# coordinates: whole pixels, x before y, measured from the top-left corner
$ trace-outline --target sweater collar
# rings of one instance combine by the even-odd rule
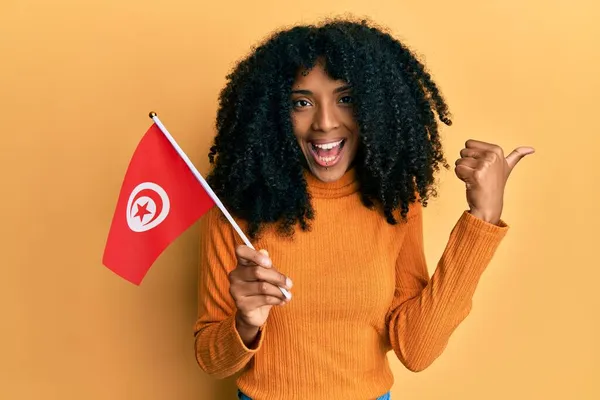
[[[346,196],[357,192],[359,188],[359,184],[356,175],[356,171],[354,167],[352,167],[339,179],[337,181],[329,182],[324,182],[315,177],[308,169],[305,169],[304,174],[308,187],[309,192],[313,198],[337,198]]]

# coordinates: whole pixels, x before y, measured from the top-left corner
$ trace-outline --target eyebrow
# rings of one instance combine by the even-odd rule
[[[300,90],[292,90],[292,94],[312,95],[314,94],[311,92],[312,91],[299,89]],[[351,89],[351,85],[345,85],[339,87],[334,90],[334,93],[340,93],[345,91]]]

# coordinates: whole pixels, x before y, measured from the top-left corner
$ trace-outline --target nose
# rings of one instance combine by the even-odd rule
[[[337,110],[335,106],[324,104],[325,105],[320,105],[314,115],[312,126],[313,131],[317,131],[328,132],[336,129],[340,126],[339,117],[337,114]]]

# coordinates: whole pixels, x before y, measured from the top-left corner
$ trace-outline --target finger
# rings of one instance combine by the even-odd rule
[[[485,158],[485,151],[479,149],[471,148],[463,148],[460,152],[460,156],[463,158],[468,158],[466,157],[474,158],[478,159]]]
[[[258,266],[252,266],[254,267],[243,268],[239,273],[239,277],[242,281],[249,282],[258,282],[260,281],[267,282],[278,287],[283,287],[287,289],[291,289],[292,285],[292,281],[286,275],[282,274],[273,268],[265,268]]]
[[[475,168],[479,165],[481,161],[479,159],[471,158],[461,158],[456,160],[455,165],[457,166],[461,165],[475,169],[473,168]]]
[[[260,307],[268,305],[283,305],[288,302],[277,297],[265,295],[257,295],[244,298],[238,307],[242,311],[249,311],[254,310]]]
[[[268,255],[263,252],[255,250],[245,245],[241,245],[236,248],[236,255],[241,266],[252,266],[257,265],[261,266],[265,268],[271,268],[272,263]]]
[[[260,296],[258,295],[276,297],[285,301],[286,297],[281,291],[278,287],[270,283],[263,281],[258,281],[256,282],[247,282],[243,285],[240,285],[238,292],[239,295],[248,297],[255,296]]]
[[[467,166],[460,164],[455,169],[455,173],[459,179],[460,179],[465,182],[465,183],[470,184],[474,182],[474,177],[475,169],[468,166]]]
[[[502,149],[498,146],[497,145],[485,142],[472,139],[470,139],[465,143],[465,147],[471,149],[476,149],[486,151],[490,151],[495,153],[498,155],[503,157],[503,153]]]
[[[520,160],[527,155],[531,154],[536,151],[531,147],[522,146],[517,148],[510,153],[506,158],[507,163],[509,167],[509,171],[513,169]]]
[[[268,259],[267,263],[270,263],[270,266],[268,267],[263,264],[262,266],[266,267],[264,268],[268,268],[272,267],[272,260],[270,258],[268,251],[265,249],[261,249],[257,251],[264,255]]]

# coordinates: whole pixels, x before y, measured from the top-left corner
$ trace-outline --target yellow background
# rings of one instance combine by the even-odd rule
[[[233,380],[215,381],[203,374],[194,362],[192,328],[196,314],[197,223],[164,252],[140,287],[127,283],[101,265],[102,252],[121,182],[132,152],[151,121],[146,114],[154,109],[202,173],[206,172],[217,97],[229,68],[257,42],[275,28],[347,12],[385,24],[423,56],[454,112],[454,126],[443,129],[445,147],[451,164],[468,137],[501,144],[507,152],[517,145],[533,145],[538,153],[522,160],[512,175],[507,189],[504,217],[512,228],[477,289],[472,313],[456,332],[443,356],[430,369],[418,374],[407,372],[391,355],[396,381],[392,394],[396,399],[600,399],[600,323],[598,242],[599,168],[594,159],[600,144],[597,125],[600,82],[600,6],[591,1],[366,1],[362,0],[246,1],[54,1],[0,0],[0,164],[1,182],[0,399],[233,399]],[[441,175],[441,195],[426,212],[426,249],[431,272],[444,247],[450,230],[466,204],[463,184],[449,171]]]

